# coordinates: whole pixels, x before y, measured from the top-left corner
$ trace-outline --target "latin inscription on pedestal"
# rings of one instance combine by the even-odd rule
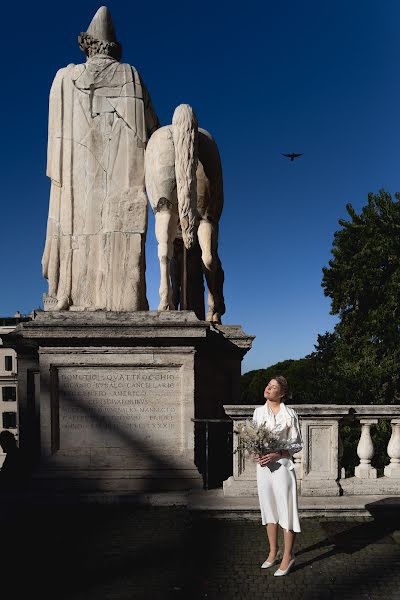
[[[181,380],[179,368],[145,367],[76,367],[68,368],[60,367],[58,371],[59,424],[60,428],[60,449],[87,447],[129,447],[133,439],[142,440],[154,446],[168,446],[177,442],[181,432]]]

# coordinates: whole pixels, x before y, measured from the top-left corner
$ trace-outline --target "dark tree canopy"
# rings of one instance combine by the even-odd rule
[[[243,375],[241,380],[242,388],[242,404],[261,404],[265,402],[263,395],[264,390],[269,380],[275,376],[282,375],[288,380],[293,396],[293,403],[306,403],[312,392],[312,381],[313,383],[312,364],[307,358],[296,360],[288,360],[278,363],[267,368],[249,372]]]
[[[338,375],[345,385],[345,393],[358,402],[392,403],[400,399],[399,371],[400,345],[400,194],[395,194],[395,200],[383,189],[377,195],[369,194],[368,203],[358,215],[350,204],[346,207],[351,219],[338,221],[342,228],[335,234],[332,253],[333,257],[328,267],[323,269],[323,285],[325,293],[332,301],[332,314],[337,314],[340,320],[335,329],[336,336],[335,361],[338,370]]]

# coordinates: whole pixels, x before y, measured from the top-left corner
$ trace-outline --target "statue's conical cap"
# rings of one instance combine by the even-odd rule
[[[98,10],[94,16],[86,32],[91,35],[95,39],[104,41],[113,42],[117,42],[114,26],[112,20],[111,14],[109,10],[106,6],[101,6]]]

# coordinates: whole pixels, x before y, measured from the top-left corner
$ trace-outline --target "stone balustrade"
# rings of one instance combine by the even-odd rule
[[[303,440],[303,450],[293,456],[299,495],[304,496],[377,495],[400,495],[400,405],[291,405],[299,415]],[[239,448],[237,431],[239,423],[252,418],[255,406],[233,405],[224,405],[225,412],[233,421],[233,476],[224,482],[224,496],[252,496],[257,494],[256,481],[256,464],[253,458]],[[343,420],[353,424],[359,422],[361,426],[361,433],[357,448],[359,462],[352,475],[347,477],[341,462],[343,454],[343,442],[340,437],[339,424]],[[387,451],[390,462],[384,469],[384,475],[379,478],[376,468],[371,464],[374,454],[374,445],[370,429],[378,423],[378,419],[390,420],[392,432]]]

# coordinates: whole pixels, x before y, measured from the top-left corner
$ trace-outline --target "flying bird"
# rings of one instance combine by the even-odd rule
[[[303,153],[292,153],[290,154],[281,154],[284,156],[290,158],[291,161],[295,160],[294,159],[303,155]]]

